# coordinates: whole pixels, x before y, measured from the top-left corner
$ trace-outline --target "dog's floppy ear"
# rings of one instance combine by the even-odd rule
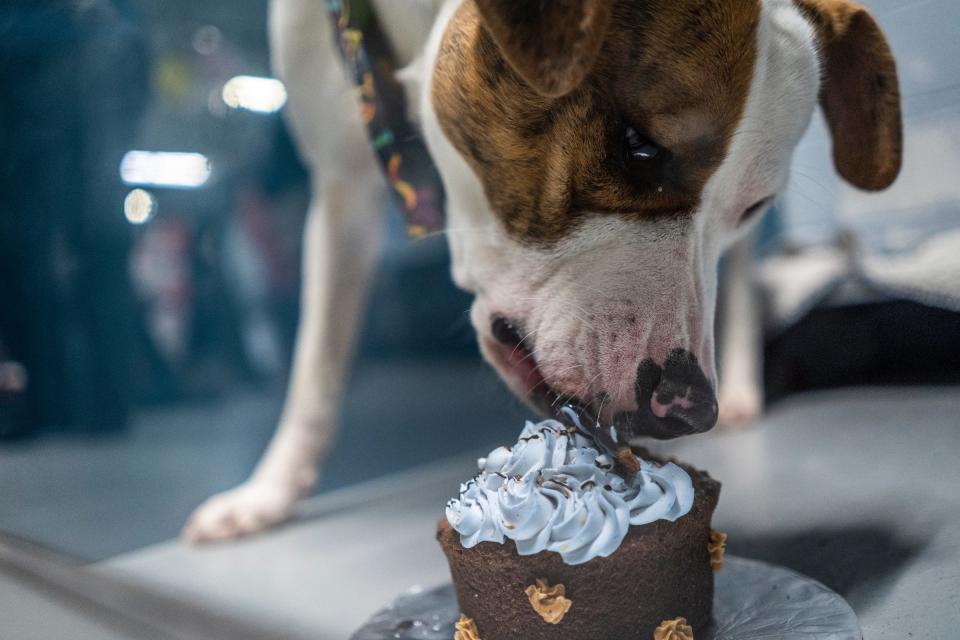
[[[894,181],[901,167],[902,135],[900,96],[895,61],[889,46],[880,28],[865,8],[848,0],[794,0],[814,26],[820,41],[823,79],[820,100],[833,140],[833,157],[838,173],[854,186],[869,190],[883,190]]]
[[[533,89],[544,96],[557,97],[567,94],[577,87],[592,68],[600,49],[610,21],[612,0],[475,0],[484,24],[511,66]]]

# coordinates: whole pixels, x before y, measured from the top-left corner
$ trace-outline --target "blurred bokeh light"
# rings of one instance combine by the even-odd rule
[[[157,203],[156,198],[149,192],[143,189],[137,189],[132,190],[128,193],[124,201],[124,214],[127,220],[133,224],[143,224],[147,222],[152,218],[156,211]]]
[[[272,113],[280,110],[286,102],[287,98],[286,90],[282,82],[277,79],[248,76],[237,76],[230,79],[224,86],[222,93],[222,97],[225,103],[232,108],[243,109],[259,113]]]
[[[174,188],[196,188],[204,185],[210,177],[211,169],[209,160],[202,154],[190,152],[162,152],[133,150],[125,153],[120,166],[120,174],[123,181],[131,185],[147,185]]]

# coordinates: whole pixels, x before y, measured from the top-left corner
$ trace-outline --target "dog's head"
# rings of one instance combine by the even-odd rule
[[[833,135],[835,163],[840,174],[859,188],[881,189],[894,180],[900,166],[900,122],[898,85],[893,59],[881,32],[864,9],[842,0],[466,0],[451,10],[433,37],[423,125],[448,190],[449,235],[456,283],[477,295],[471,312],[483,352],[515,392],[548,413],[560,402],[573,401],[628,433],[665,438],[711,429],[717,416],[713,329],[718,260],[723,250],[754,222],[784,186],[791,154],[819,98]]]

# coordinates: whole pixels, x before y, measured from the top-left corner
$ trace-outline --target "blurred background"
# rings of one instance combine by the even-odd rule
[[[282,120],[286,88],[270,76],[265,0],[6,0],[0,8],[0,529],[89,560],[102,559],[175,536],[191,509],[208,496],[246,479],[279,417],[298,314],[300,239],[308,195],[306,176]],[[772,405],[789,394],[849,385],[955,384],[960,381],[960,71],[959,5],[951,0],[906,3],[877,0],[868,3],[889,35],[900,66],[906,128],[905,166],[897,185],[882,195],[862,195],[838,182],[829,160],[829,142],[819,116],[798,151],[790,188],[759,233],[757,286],[764,296],[767,401]],[[367,310],[361,341],[342,411],[342,431],[317,490],[322,492],[512,438],[526,412],[479,358],[466,313],[471,300],[450,283],[446,245],[441,237],[410,241],[398,212],[383,212],[389,239]]]

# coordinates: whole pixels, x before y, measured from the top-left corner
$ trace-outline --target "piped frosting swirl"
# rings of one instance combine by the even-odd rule
[[[659,465],[637,458],[640,470],[626,479],[615,473],[613,460],[596,449],[587,437],[555,420],[547,420],[537,424],[527,422],[516,444],[512,448],[500,447],[478,461],[480,473],[473,479],[461,485],[459,497],[447,503],[446,516],[450,524],[460,535],[461,544],[467,549],[485,541],[504,543],[506,539],[514,540],[519,555],[531,555],[545,550],[559,553],[566,564],[575,565],[612,554],[621,544],[631,525],[642,525],[658,520],[674,521],[689,512],[695,495],[691,479],[683,469],[672,463]]]

